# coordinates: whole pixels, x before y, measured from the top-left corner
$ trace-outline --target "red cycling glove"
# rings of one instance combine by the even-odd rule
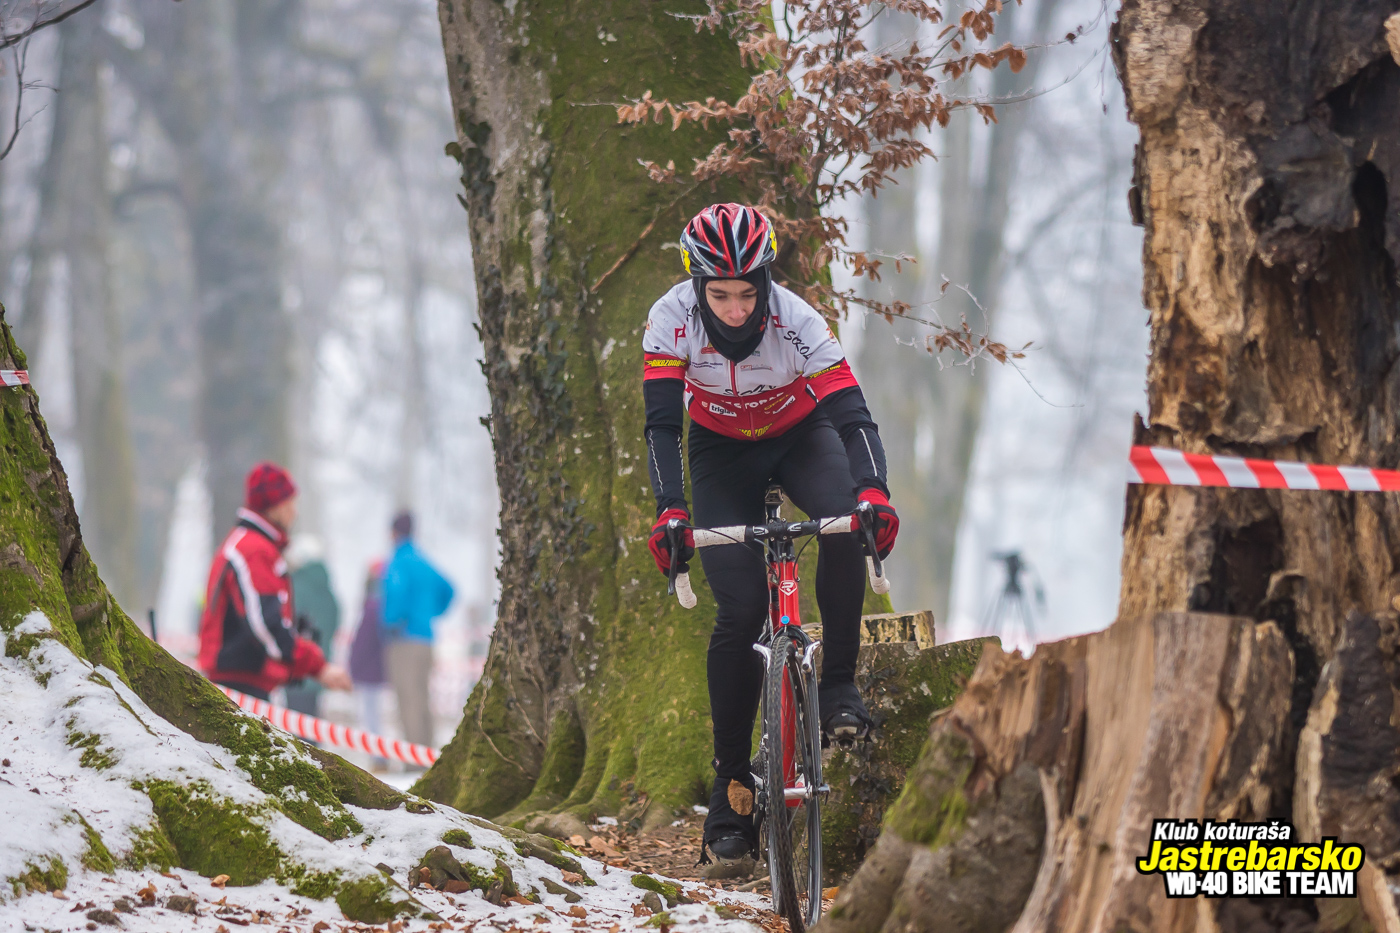
[[[881,561],[886,559],[894,547],[899,527],[899,519],[887,496],[876,488],[866,488],[859,493],[857,500],[870,503],[875,513],[875,536],[877,555]]]
[[[671,546],[667,526],[671,519],[677,519],[689,523],[690,515],[685,509],[673,508],[661,513],[653,527],[648,543],[648,547],[658,568],[662,574],[669,577],[671,566]],[[694,537],[691,528],[684,528],[682,532],[682,545],[679,551],[681,569],[684,570],[694,553]]]

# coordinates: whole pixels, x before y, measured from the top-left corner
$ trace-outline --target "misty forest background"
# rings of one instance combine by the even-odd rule
[[[107,0],[5,52],[0,110],[21,127],[0,167],[0,297],[22,343],[101,575],[135,619],[155,608],[163,645],[190,658],[211,546],[230,522],[247,465],[269,454],[289,464],[302,486],[301,532],[321,540],[344,613],[343,639],[356,621],[366,566],[388,549],[388,520],[399,506],[418,512],[421,543],[458,585],[459,598],[439,629],[434,711],[454,721],[480,671],[494,619],[497,501],[477,332],[471,252],[456,163],[442,152],[454,134],[433,0]],[[999,19],[998,36],[1031,50],[1027,68],[980,75],[982,95],[1006,101],[994,126],[964,112],[929,139],[939,158],[905,174],[898,186],[845,208],[855,248],[919,260],[887,273],[872,297],[907,301],[919,316],[989,322],[994,338],[1033,349],[1014,366],[929,356],[918,326],[853,315],[839,329],[890,451],[891,483],[904,525],[892,565],[896,609],[934,609],[942,641],[999,633],[988,613],[1005,578],[993,552],[1022,550],[1045,597],[1033,620],[1037,641],[1096,630],[1112,621],[1118,597],[1124,470],[1133,412],[1142,409],[1147,330],[1140,298],[1141,240],[1125,205],[1134,138],[1107,52],[1108,13],[1102,0],[1026,0]],[[875,36],[893,48],[914,36],[912,23],[883,14]],[[1000,632],[1010,645],[1030,641],[1016,625]]]

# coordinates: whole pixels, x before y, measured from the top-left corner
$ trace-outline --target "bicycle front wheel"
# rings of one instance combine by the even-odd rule
[[[797,645],[787,637],[775,638],[765,680],[763,711],[766,805],[765,830],[774,911],[787,918],[791,933],[800,933],[818,920],[821,913],[822,869],[820,807],[821,770],[820,737],[814,675],[803,671]]]

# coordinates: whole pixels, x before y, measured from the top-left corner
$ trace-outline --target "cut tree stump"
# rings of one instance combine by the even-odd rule
[[[1148,852],[1151,821],[1156,817],[1265,819],[1276,802],[1272,784],[1288,764],[1288,728],[1294,662],[1287,641],[1274,623],[1200,613],[1164,613],[1153,619],[1121,621],[1104,632],[1041,646],[1030,660],[989,645],[967,689],[931,727],[929,744],[888,816],[879,843],[821,923],[826,933],[1002,931],[1014,922],[1017,933],[1134,930],[1179,931],[1215,928],[1201,918],[1226,902],[1214,899],[1167,900],[1161,877],[1138,875],[1133,860]],[[1040,793],[1026,792],[1031,771],[1038,772]]]
[[[933,614],[929,611],[865,615],[855,681],[876,725],[871,741],[846,749],[831,747],[824,755],[824,779],[832,789],[823,807],[823,851],[828,883],[837,884],[851,876],[878,839],[886,810],[899,794],[908,771],[918,759],[926,743],[931,715],[951,704],[974,672],[985,644],[995,639],[979,639],[935,646]],[[806,626],[812,638],[821,638],[821,625]]]

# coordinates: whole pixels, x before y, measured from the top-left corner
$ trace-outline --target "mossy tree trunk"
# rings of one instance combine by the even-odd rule
[[[719,128],[617,125],[613,105],[644,93],[681,100],[742,94],[748,79],[732,39],[697,31],[677,13],[703,13],[704,5],[603,2],[445,0],[440,13],[458,139],[451,149],[460,160],[473,249],[501,506],[501,600],[488,660],[457,735],[417,788],[425,795],[486,816],[564,810],[579,818],[623,810],[650,823],[672,819],[671,808],[696,801],[708,783],[711,744],[703,658],[712,621],[712,604],[686,614],[669,598],[644,546],[655,512],[644,456],[640,341],[649,306],[683,275],[678,252],[667,248],[690,215],[710,201],[737,195],[656,185],[636,162],[640,157],[687,167],[721,139]]]
[[[971,771],[993,785],[1012,776],[1017,762],[1035,764],[1045,785],[1046,845],[1018,930],[1395,929],[1397,925],[1396,721],[1400,721],[1400,623],[1392,609],[1400,590],[1400,512],[1392,495],[1138,486],[1128,491],[1120,622],[1078,649],[1050,645],[1029,662],[984,664],[949,724],[977,736]],[[1243,0],[1127,0],[1112,36],[1130,116],[1142,131],[1130,204],[1145,229],[1145,296],[1152,324],[1148,418],[1137,426],[1136,441],[1191,451],[1392,467],[1400,450],[1399,399],[1400,239],[1400,17],[1395,0],[1313,0],[1284,7]],[[1291,820],[1307,841],[1335,835],[1367,847],[1356,899],[1167,901],[1160,880],[1147,885],[1130,864],[1145,848],[1152,816]],[[868,888],[845,901],[846,920],[862,931],[880,902],[875,881],[893,876],[889,891],[916,892],[932,878],[925,861],[961,838],[958,826],[926,839],[911,828],[954,784],[911,780],[885,836],[925,844],[904,866],[862,869]],[[1095,685],[1116,682],[1112,699],[1096,699]],[[954,883],[943,892],[966,897],[973,887]],[[1124,730],[1112,720],[1135,717],[1142,725]],[[998,764],[999,747],[1020,749]],[[1017,726],[1016,708],[1035,711]]]

